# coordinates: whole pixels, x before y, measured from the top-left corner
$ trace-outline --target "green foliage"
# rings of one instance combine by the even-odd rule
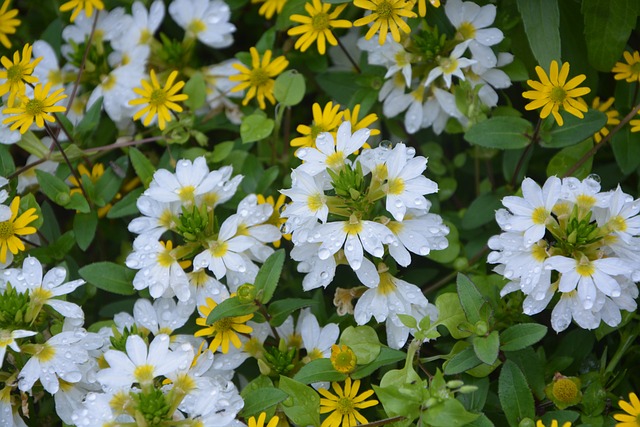
[[[530,144],[530,139],[527,135],[532,133],[532,127],[529,121],[518,117],[502,116],[498,116],[478,123],[472,126],[465,134],[465,139],[469,142],[476,145],[490,148],[507,149],[516,149],[523,148]]]
[[[111,262],[99,262],[87,265],[81,268],[78,272],[84,280],[100,289],[113,293],[121,295],[133,295],[135,291],[132,286],[132,282],[135,275],[135,271],[121,265]]]
[[[532,51],[540,66],[547,71],[552,60],[560,61],[561,57],[561,42],[559,29],[560,23],[560,15],[557,1],[551,0],[544,0],[531,2],[526,0],[517,0],[517,4],[525,29],[526,34]]]
[[[284,250],[281,249],[270,255],[259,270],[254,283],[257,293],[257,297],[260,302],[264,304],[268,303],[271,299],[276,289],[281,273],[285,258]]]

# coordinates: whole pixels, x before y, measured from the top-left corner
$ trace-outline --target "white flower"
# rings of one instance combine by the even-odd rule
[[[607,207],[611,193],[600,193],[600,186],[599,177],[595,176],[589,176],[582,181],[573,177],[562,178],[561,198],[565,201],[577,205],[582,210],[587,211],[594,207]]]
[[[368,63],[372,65],[380,65],[387,69],[384,79],[388,79],[400,71],[404,78],[407,88],[411,86],[412,74],[411,62],[414,55],[406,51],[403,45],[393,40],[388,40],[381,46],[377,40],[372,38],[368,40],[363,37],[358,40],[357,45],[360,49],[368,53]]]
[[[137,324],[149,330],[155,336],[162,334],[172,335],[175,330],[185,325],[194,310],[195,305],[178,301],[177,304],[173,298],[158,298],[152,303],[146,299],[140,299],[136,301],[133,311],[134,318]]]
[[[220,377],[208,377],[204,376],[197,379],[197,388],[181,402],[179,409],[189,414],[189,417],[197,420],[198,425],[209,427],[227,426],[234,421],[238,413],[244,407],[244,402],[237,389],[234,384],[230,381]]]
[[[436,87],[432,87],[433,94],[443,112],[449,116],[455,118],[463,127],[467,126],[469,122],[468,118],[463,115],[457,107],[455,97],[452,93]],[[438,124],[443,123],[441,130],[434,125],[434,131],[438,130],[443,131],[446,121],[442,122],[438,122]],[[439,113],[438,119],[442,120]]]
[[[136,203],[138,209],[143,216],[133,219],[128,226],[129,231],[149,238],[157,240],[165,232],[175,227],[175,223],[179,210],[179,203],[168,203],[160,202],[150,197],[143,194],[138,199]]]
[[[409,208],[424,210],[428,209],[429,205],[424,195],[438,192],[437,184],[422,175],[427,166],[427,159],[422,156],[413,157],[415,149],[398,142],[391,152],[386,162],[387,171],[386,208],[398,221],[402,221],[408,207]]]
[[[114,396],[111,394],[91,392],[87,394],[82,402],[82,407],[75,411],[71,417],[74,425],[79,426],[97,426],[101,427],[111,425],[115,422],[117,417],[120,423],[133,423],[134,419],[127,415],[115,415],[110,403]]]
[[[405,84],[403,76],[401,74],[397,74],[385,81],[380,90],[378,96],[378,100],[383,102],[383,114],[387,117],[392,118],[407,109],[411,101],[411,97],[409,94],[405,94]]]
[[[442,76],[445,82],[447,88],[451,88],[452,76],[455,76],[465,81],[465,76],[461,69],[476,63],[477,61],[461,57],[468,47],[468,42],[464,42],[459,44],[454,48],[449,57],[439,59],[439,65],[430,71],[425,81],[424,86],[429,86],[437,77]]]
[[[244,98],[244,91],[231,92],[231,89],[238,84],[229,80],[230,76],[238,74],[238,70],[232,65],[241,63],[236,59],[230,59],[202,70],[205,77],[206,89],[206,99],[212,111],[217,112],[223,108],[228,119],[235,124],[240,125],[243,114],[239,108],[237,103],[233,102],[232,98]]]
[[[254,193],[245,197],[238,205],[236,217],[238,221],[238,229],[237,233],[254,238],[254,245],[249,248],[250,253],[253,259],[263,263],[273,252],[273,248],[265,244],[281,239],[282,235],[279,229],[275,225],[265,223],[269,218],[273,212],[273,207],[267,203],[258,204],[257,197]]]
[[[10,124],[4,124],[4,120],[11,116],[3,114],[0,110],[0,143],[3,144],[8,145],[17,143],[21,139],[22,135],[18,129],[14,130],[10,130]]]
[[[301,243],[295,245],[290,254],[293,259],[298,262],[297,267],[297,272],[306,273],[302,283],[303,289],[306,291],[320,287],[326,288],[332,281],[335,275],[336,264],[335,257],[331,256],[323,260],[318,257],[318,250],[322,244],[319,243]]]
[[[389,254],[395,259],[397,263],[405,267],[409,265],[411,261],[411,257],[409,251],[421,256],[425,256],[429,254],[432,249],[441,250],[448,247],[448,241],[445,236],[449,233],[449,228],[443,224],[442,219],[439,215],[429,213],[425,215],[423,211],[409,209],[404,217],[402,221],[391,221],[386,225],[394,234],[399,242],[399,245],[389,245]]]
[[[51,90],[54,91],[62,87],[64,82],[64,72],[60,69],[58,60],[55,52],[48,42],[41,40],[36,40],[33,45],[33,49],[32,53],[34,58],[41,57],[41,61],[35,67],[32,74],[39,78],[37,80],[51,83]]]
[[[116,68],[103,78],[93,91],[87,103],[89,109],[101,96],[103,100],[102,108],[117,125],[124,121],[128,121],[132,118],[135,111],[134,107],[129,105],[129,101],[133,99],[137,96],[133,90],[144,75],[144,68],[133,64],[122,66]]]
[[[229,297],[229,292],[226,286],[214,278],[208,275],[204,269],[187,273],[191,288],[191,297],[195,302],[197,306],[206,305],[206,299],[209,298],[213,299],[218,304]]]
[[[231,13],[228,5],[221,0],[174,0],[169,6],[169,13],[174,20],[189,34],[196,37],[203,43],[214,48],[224,48],[230,46],[233,42],[232,34],[237,28],[229,22]]]
[[[495,107],[498,102],[498,95],[494,89],[504,89],[511,86],[511,80],[505,72],[497,68],[487,68],[477,65],[473,68],[474,73],[470,73],[466,76],[472,87],[481,86],[478,92],[478,96],[483,103],[489,107]],[[511,63],[513,59],[513,55],[505,53],[499,53],[497,65],[499,67]]]
[[[336,343],[340,332],[338,325],[334,323],[330,323],[321,328],[314,314],[308,309],[302,309],[298,322],[303,344],[307,352],[307,356],[312,360],[320,358],[329,358],[331,354],[331,346]]]
[[[27,425],[21,417],[18,411],[18,407],[13,405],[12,404],[11,392],[14,387],[6,385],[0,390],[0,425],[4,427],[27,427]]]
[[[170,337],[165,334],[160,334],[147,346],[141,337],[137,335],[132,335],[127,338],[126,345],[126,353],[115,350],[109,350],[105,352],[104,357],[110,368],[103,369],[97,373],[97,380],[104,386],[115,389],[120,388],[129,388],[132,384],[137,383],[142,385],[151,383],[154,378],[169,375],[176,370],[186,368],[191,361],[190,357],[193,351],[189,344],[184,344],[177,350],[173,351],[169,349]]]
[[[296,151],[296,156],[305,162],[295,170],[304,172],[312,176],[317,175],[324,171],[328,168],[336,171],[342,168],[346,163],[348,156],[361,149],[370,135],[370,130],[366,128],[361,129],[351,134],[351,123],[345,120],[339,127],[337,133],[337,143],[329,132],[320,133],[316,139],[316,148],[301,148]]]
[[[123,7],[118,7],[108,11],[102,11],[98,16],[95,31],[100,34],[101,40],[106,41],[110,41],[120,37],[132,24],[132,17],[126,13]],[[65,27],[62,32],[62,37],[66,43],[73,42],[78,45],[84,43],[92,31],[94,21],[94,17],[88,18],[85,13],[81,13],[72,24]],[[63,56],[71,61],[71,56],[74,50],[70,44],[64,44],[61,49]]]
[[[460,0],[449,0],[445,5],[445,12],[450,21],[457,30],[457,35],[464,40],[468,41],[473,57],[481,65],[487,68],[495,67],[497,62],[496,57],[490,47],[499,43],[504,37],[502,32],[496,28],[486,28],[494,22],[496,14],[496,6],[491,4],[480,7],[480,6],[472,2],[463,2]]]
[[[290,198],[292,201],[281,214],[281,217],[289,218],[296,217],[300,217],[304,218],[311,217],[318,219],[323,222],[326,222],[329,211],[326,200],[322,184],[318,182],[310,175],[305,172],[296,169],[292,171],[291,175],[292,181],[292,188],[288,189],[280,190],[280,192]],[[287,223],[291,222],[295,223],[295,219],[290,219]]]
[[[606,208],[600,208],[596,207],[594,210],[595,217],[597,222],[600,227],[607,227],[621,240],[626,243],[631,243],[634,236],[640,236],[640,199],[634,201],[633,197],[623,192],[619,185],[616,190],[612,193]]]
[[[142,2],[138,1],[134,2],[131,8],[132,16],[131,25],[123,31],[120,37],[113,40],[112,47],[117,51],[127,50],[137,45],[147,45],[151,43],[154,34],[162,23],[165,13],[165,9],[164,2],[160,0],[155,0],[151,5],[148,11]]]
[[[16,352],[20,352],[20,348],[15,340],[18,339],[36,335],[36,332],[32,331],[24,330],[11,330],[0,329],[0,368],[2,367],[7,346]]]
[[[0,221],[6,221],[11,218],[12,214],[10,207],[3,204],[8,198],[9,194],[7,190],[2,188],[2,187],[6,186],[9,182],[6,178],[0,176],[0,189],[1,187],[0,194]]]

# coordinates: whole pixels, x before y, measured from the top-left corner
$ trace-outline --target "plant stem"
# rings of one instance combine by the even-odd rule
[[[95,32],[100,11],[96,9],[96,13],[92,25],[91,31],[89,35],[83,56],[73,88],[68,100],[67,107],[65,114],[66,116],[71,108],[79,86],[81,78],[92,42]]]
[[[404,420],[407,417],[403,416],[394,416],[396,417],[392,417],[377,421],[365,424],[362,424],[358,427],[375,427],[384,425]]]
[[[338,45],[345,54],[350,62],[353,66],[357,72],[359,74],[363,73],[358,65],[347,50],[341,41],[337,36],[336,39],[338,43]]]
[[[85,190],[82,184],[81,177],[68,158],[56,135],[53,132],[50,126],[45,122],[44,125],[47,132],[51,137],[56,148],[58,149],[69,168],[71,173],[74,177],[78,183],[78,186],[83,194],[83,195],[89,203],[89,199]]]
[[[521,168],[524,163],[524,160],[528,154],[533,148],[539,137],[539,133],[542,121],[543,120],[539,118],[535,128],[533,134],[530,139],[531,141],[529,145],[525,149],[519,159],[513,174],[510,181],[510,185],[512,188],[515,187],[516,180]]]

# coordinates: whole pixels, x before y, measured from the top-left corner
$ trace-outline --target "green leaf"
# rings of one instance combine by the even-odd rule
[[[487,336],[477,336],[473,338],[473,346],[476,356],[484,363],[491,365],[495,362],[498,356],[500,341],[499,333],[497,331],[493,331]]]
[[[7,177],[12,174],[15,170],[15,164],[12,156],[7,145],[0,144],[0,176]]]
[[[440,404],[429,407],[429,409],[423,412],[421,420],[423,422],[427,425],[435,427],[461,427],[476,420],[480,414],[474,414],[466,411],[462,403],[454,398],[450,398],[445,400]]]
[[[316,75],[316,82],[327,94],[329,96],[337,102],[343,105],[348,105],[351,99],[359,88],[357,85],[353,84],[353,73],[349,72],[329,72]]]
[[[190,110],[194,111],[204,105],[206,98],[206,85],[204,77],[200,71],[194,73],[184,86],[183,93],[188,95],[188,99],[183,102]]]
[[[407,416],[406,423],[399,425],[410,425],[412,421],[419,416],[423,399],[420,388],[424,386],[420,382],[413,385],[407,384],[399,387],[395,386],[385,386],[385,387],[373,385],[372,387],[376,394],[376,396],[382,404],[386,414],[390,417],[399,416]]]
[[[144,191],[144,188],[140,187],[133,190],[122,198],[121,200],[114,204],[112,208],[107,213],[106,217],[112,219],[127,216],[137,215],[139,211],[136,204],[137,200]]]
[[[545,396],[544,390],[546,385],[545,380],[545,369],[548,368],[550,373],[554,371],[552,366],[545,367],[545,364],[542,359],[544,357],[535,352],[532,347],[528,347],[517,351],[507,351],[504,353],[507,359],[515,362],[524,374],[530,389],[538,400],[543,400]]]
[[[458,353],[451,358],[446,364],[444,368],[444,373],[447,375],[451,375],[458,374],[464,372],[481,364],[482,362],[476,355],[473,346],[468,346]]]
[[[36,169],[35,171],[38,182],[42,191],[50,200],[59,205],[64,207],[70,202],[70,190],[66,183],[52,174]]]
[[[621,171],[626,175],[631,173],[637,169],[640,164],[640,133],[631,133],[629,125],[617,132],[613,137],[611,143],[616,161]]]
[[[464,214],[461,225],[463,229],[470,230],[479,227],[488,223],[494,221],[496,210],[502,207],[501,197],[493,192],[489,192],[481,195],[473,201]]]
[[[33,209],[35,210],[34,214],[38,217],[28,225],[39,230],[43,224],[44,220],[41,208],[36,199],[34,193],[28,193],[21,197],[19,207],[19,212],[24,212],[29,209]]]
[[[130,147],[129,150],[129,156],[133,167],[137,175],[142,182],[145,188],[148,187],[150,182],[152,181],[155,168],[147,156],[144,155],[141,151],[134,147]]]
[[[485,303],[486,301],[483,296],[478,290],[472,281],[465,275],[461,273],[458,273],[457,278],[457,290],[461,305],[469,322],[473,324],[481,320],[485,320],[481,313],[481,308]]]
[[[504,116],[498,116],[478,123],[472,126],[464,135],[465,140],[475,145],[491,148],[504,149],[518,149],[526,147],[530,142],[530,138],[526,134],[532,135],[532,126],[530,122],[524,119],[518,117]]]
[[[559,27],[560,23],[560,15],[558,5],[556,0],[540,0],[536,1],[524,0],[517,0],[517,5],[522,19],[529,44],[534,55],[539,64],[547,71],[552,60],[560,61],[561,55],[561,44]]]
[[[478,418],[474,421],[466,425],[469,427],[495,427],[495,426],[491,420],[484,414],[480,414],[479,418]]]
[[[274,89],[274,96],[278,102],[285,106],[295,106],[301,102],[305,94],[305,81],[303,76],[294,70],[287,70],[279,75],[275,80]]]
[[[274,120],[260,114],[252,114],[243,118],[240,128],[240,133],[243,144],[262,140],[270,136],[274,128]]]
[[[461,323],[466,322],[466,317],[457,294],[452,292],[448,292],[440,295],[436,298],[435,304],[438,309],[438,318],[435,325],[444,325],[449,331],[453,338],[457,339],[461,339],[469,336],[471,332],[461,331],[458,327]]]
[[[100,120],[102,109],[103,102],[103,98],[101,96],[92,104],[85,114],[82,119],[75,128],[74,133],[82,140],[87,136],[94,132],[98,126]]]
[[[288,394],[289,398],[282,403],[282,409],[290,420],[297,425],[306,426],[312,425],[316,427],[320,425],[320,397],[312,388],[297,381],[281,375],[280,377],[279,388]]]
[[[502,332],[500,336],[500,340],[501,344],[500,349],[504,351],[512,351],[519,350],[534,344],[541,340],[547,334],[547,328],[546,326],[534,323],[523,323],[511,326]]]
[[[211,162],[216,163],[220,162],[226,159],[229,155],[233,149],[235,142],[233,141],[227,141],[216,144],[214,147],[213,152],[211,155]]]
[[[31,131],[27,131],[21,138],[17,143],[18,146],[29,153],[34,155],[40,159],[45,158],[49,153],[49,148]]]
[[[264,304],[268,303],[271,299],[278,283],[284,262],[285,256],[284,249],[279,249],[269,256],[261,267],[257,274],[254,284],[257,292],[257,299]]]
[[[357,365],[365,365],[374,361],[380,353],[381,346],[376,332],[372,327],[364,325],[355,327],[351,326],[347,327],[342,333],[339,340],[340,345],[345,345],[349,346],[356,356]]]
[[[209,325],[223,318],[247,315],[252,313],[258,310],[258,308],[253,302],[242,302],[236,297],[232,297],[223,301],[214,308],[211,311],[207,317],[206,322]]]
[[[88,213],[76,213],[73,224],[74,232],[78,246],[82,251],[86,250],[94,239],[98,222],[97,212],[95,210]]]
[[[285,29],[290,26],[294,23],[289,19],[291,15],[296,14],[305,14],[304,6],[307,0],[287,0],[277,17],[275,26],[276,30],[281,30]]]
[[[591,109],[581,118],[568,114],[562,114],[564,121],[563,126],[555,125],[553,129],[546,135],[539,145],[549,148],[560,148],[574,145],[592,136],[606,124],[607,116],[601,111]]]
[[[100,206],[103,206],[112,201],[119,191],[123,181],[123,178],[126,174],[128,166],[128,157],[120,157],[117,161],[111,162],[110,167],[106,168],[103,174],[95,184],[95,193],[101,202]]]
[[[274,387],[263,387],[251,391],[244,396],[244,406],[239,415],[246,418],[259,415],[262,412],[283,401],[289,397],[289,396],[286,392]]]
[[[638,0],[611,0],[607,1],[595,0],[582,0],[582,6],[585,28],[584,32],[590,64],[600,72],[610,72],[616,61],[621,57],[632,31],[636,25],[636,21],[639,10]]]
[[[30,251],[30,254],[37,257],[42,263],[52,263],[62,261],[70,250],[73,248],[76,243],[75,237],[73,231],[71,230],[65,233],[53,242],[46,246],[35,248]]]
[[[97,262],[80,268],[78,272],[84,280],[100,289],[113,293],[123,295],[134,295],[136,292],[132,285],[136,272],[124,266],[111,262]]]
[[[280,326],[290,314],[299,309],[305,307],[317,304],[317,301],[309,299],[289,298],[276,301],[269,305],[268,312],[271,316],[270,324],[273,326]]]
[[[555,154],[549,162],[546,170],[547,176],[562,176],[581,158],[593,147],[593,140],[590,138],[579,144],[564,148],[559,152]],[[593,160],[593,155],[573,173],[573,176],[579,179],[583,179],[587,177],[591,171]]]
[[[335,370],[332,365],[330,359],[324,358],[314,360],[303,366],[295,375],[293,379],[304,384],[309,384],[322,381],[344,381],[347,376]]]
[[[83,194],[79,193],[72,193],[69,200],[65,205],[65,208],[74,210],[78,211],[82,213],[89,213],[91,209],[86,199]]]
[[[535,411],[534,400],[524,375],[520,369],[514,362],[507,360],[502,368],[499,379],[499,398],[502,409],[511,427],[517,427],[520,421],[524,418],[529,418],[533,419],[535,416]]]
[[[356,379],[360,379],[370,375],[381,367],[404,360],[406,356],[405,352],[393,349],[383,346],[375,360],[367,365],[359,365],[353,373],[351,373],[351,378]]]

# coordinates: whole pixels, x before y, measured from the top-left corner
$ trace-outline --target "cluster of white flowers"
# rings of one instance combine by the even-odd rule
[[[366,288],[355,308],[355,319],[358,324],[367,323],[373,315],[379,323],[387,321],[388,340],[390,345],[397,348],[403,345],[409,332],[398,319],[397,314],[413,314],[426,311],[434,312],[419,288],[392,276],[383,261],[385,255],[391,256],[397,264],[406,267],[411,263],[411,252],[421,256],[427,255],[431,249],[446,249],[448,229],[440,216],[429,212],[430,202],[423,196],[437,192],[437,185],[421,174],[426,170],[427,158],[415,155],[415,150],[401,143],[391,149],[385,146],[372,149],[362,149],[370,133],[369,129],[361,129],[352,134],[350,122],[346,121],[339,126],[336,139],[329,133],[321,133],[316,140],[316,148],[301,147],[295,154],[304,162],[292,172],[292,188],[281,191],[292,200],[281,215],[287,218],[285,229],[292,234],[294,246],[290,256],[298,262],[298,270],[306,274],[302,284],[305,290],[328,286],[333,280],[337,264],[348,264]]]
[[[464,2],[460,0],[450,0],[445,3],[445,14],[454,28],[455,34],[453,40],[445,40],[444,35],[440,36],[436,29],[421,29],[410,37],[406,37],[399,43],[389,39],[381,46],[377,40],[361,38],[358,42],[358,48],[367,52],[369,64],[386,67],[385,81],[379,93],[379,99],[383,104],[383,115],[393,117],[405,111],[404,122],[407,132],[414,133],[424,128],[432,127],[435,134],[441,134],[450,118],[457,120],[462,126],[466,126],[483,109],[495,107],[498,101],[496,89],[508,88],[512,84],[506,73],[498,68],[508,64],[513,60],[513,56],[506,53],[495,53],[492,48],[503,40],[503,34],[498,28],[489,28],[496,16],[496,5],[480,6],[472,2]],[[454,76],[460,80],[468,82],[468,109],[461,112],[453,92],[462,90],[461,86],[453,81]],[[463,57],[466,52],[471,52],[471,58]]]
[[[617,326],[621,321],[621,310],[635,311],[638,288],[635,282],[640,280],[640,202],[618,189],[601,193],[598,177],[591,176],[581,181],[575,178],[548,178],[542,188],[529,177],[522,182],[522,197],[512,196],[503,198],[504,209],[497,211],[496,219],[504,233],[490,238],[489,247],[494,250],[489,256],[488,261],[499,265],[494,270],[510,280],[500,294],[521,290],[526,296],[523,305],[524,314],[531,315],[541,312],[558,293],[559,299],[552,312],[551,324],[557,332],[567,328],[573,319],[581,328],[596,329],[602,321],[611,326]]]

